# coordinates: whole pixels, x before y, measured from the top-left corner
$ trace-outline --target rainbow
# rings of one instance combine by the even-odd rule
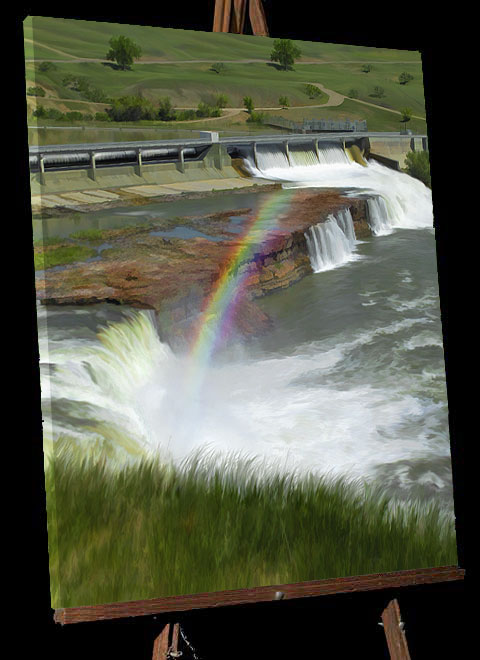
[[[235,245],[225,264],[222,274],[216,282],[210,294],[205,301],[199,323],[194,334],[190,350],[190,363],[192,372],[191,386],[200,386],[207,366],[216,349],[231,331],[236,310],[244,295],[244,285],[249,275],[248,269],[240,273],[239,266],[252,260],[254,254],[260,245],[264,246],[273,235],[273,231],[278,227],[278,216],[288,208],[298,191],[294,189],[283,189],[268,198],[251,220],[239,243]]]

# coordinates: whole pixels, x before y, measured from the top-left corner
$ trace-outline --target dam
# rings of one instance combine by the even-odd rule
[[[223,138],[214,133],[195,139],[89,144],[37,146],[29,147],[31,189],[34,202],[40,202],[35,196],[51,193],[85,192],[111,188],[133,189],[152,185],[151,196],[155,195],[155,186],[160,186],[157,191],[158,195],[207,189],[198,182],[212,182],[211,189],[233,188],[251,185],[250,174],[241,164],[249,159],[257,166],[259,158],[264,160],[267,154],[278,154],[278,158],[290,166],[327,163],[334,152],[340,148],[348,159],[364,165],[367,159],[373,159],[393,169],[402,169],[408,152],[428,149],[427,135],[410,136],[394,133],[348,133],[334,134],[299,134],[244,136]],[[48,195],[43,201],[49,203]]]

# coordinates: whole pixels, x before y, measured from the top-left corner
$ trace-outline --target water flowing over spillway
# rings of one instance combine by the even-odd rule
[[[175,353],[161,338],[153,312],[129,310],[106,304],[82,308],[38,308],[43,404],[46,431],[56,441],[72,437],[82,453],[102,443],[127,461],[151,451],[179,463],[196,451],[231,457],[253,457],[265,468],[363,479],[383,485],[400,497],[437,497],[451,508],[451,475],[445,378],[437,283],[431,193],[421,182],[371,161],[366,168],[350,160],[339,146],[330,146],[316,154],[314,149],[290,149],[290,158],[276,147],[258,147],[257,166],[248,161],[254,175],[284,182],[285,187],[339,188],[348,195],[363,196],[368,200],[368,219],[374,237],[356,242],[351,213],[346,209],[319,223],[314,221],[305,236],[314,273],[287,289],[258,301],[273,320],[273,331],[248,343],[229,346],[206,366],[201,388],[192,393],[188,378],[191,367],[189,354]]]
[[[356,243],[353,221],[350,210],[345,208],[334,215],[329,215],[326,221],[312,226],[305,234],[310,258],[314,272],[319,272],[340,266],[352,259]]]
[[[369,161],[367,167],[351,161],[339,145],[322,146],[319,142],[319,158],[315,161],[308,148],[302,156],[295,155],[292,163],[292,153],[298,153],[291,150],[290,162],[280,147],[272,145],[257,149],[257,166],[250,157],[245,163],[253,176],[284,182],[285,187],[297,187],[334,188],[343,190],[348,195],[362,195],[373,200],[371,208],[372,231],[379,236],[398,228],[409,228],[413,229],[433,227],[433,220],[431,192],[424,184],[402,172],[390,169],[373,160]]]

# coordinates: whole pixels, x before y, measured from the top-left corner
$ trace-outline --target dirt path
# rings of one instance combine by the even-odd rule
[[[66,62],[71,62],[71,60],[78,60],[79,58],[64,51],[59,50],[44,44],[38,42],[34,42],[32,39],[25,38],[24,41],[31,43],[38,46],[68,57],[72,59],[68,60],[52,60],[36,59],[38,58],[32,59],[26,59],[25,62],[33,62],[33,61],[37,62],[50,61],[57,62],[61,61]]]
[[[322,107],[333,106],[340,106],[344,101],[346,99],[372,107],[378,109],[393,113],[399,115],[403,114],[399,111],[385,107],[380,105],[346,96],[332,90],[327,89],[320,83],[311,82],[311,84],[319,88],[330,97],[326,104]],[[425,117],[412,115],[412,118],[420,119],[425,121]],[[314,107],[313,105],[308,107]]]

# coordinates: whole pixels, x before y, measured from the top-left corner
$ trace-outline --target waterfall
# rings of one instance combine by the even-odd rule
[[[349,209],[343,209],[334,215],[330,214],[325,221],[310,227],[305,234],[311,265],[315,273],[335,268],[351,260],[356,245],[356,241],[353,220]]]
[[[392,224],[390,220],[386,203],[382,196],[375,196],[367,198],[368,216],[368,223],[372,232],[376,236],[389,234],[392,230]]]
[[[332,142],[318,142],[318,154],[312,142],[305,144],[298,144],[292,143],[289,147],[289,158],[285,148],[282,144],[258,144],[256,150],[257,154],[256,165],[251,159],[247,159],[247,165],[253,174],[267,176],[265,172],[298,168],[310,168],[322,165],[349,165],[351,161],[340,144]]]
[[[305,145],[293,146],[293,144],[290,148],[290,160],[291,166],[297,166],[301,167],[317,165],[319,164],[319,160],[316,151],[312,148],[306,148]]]
[[[257,145],[257,159],[258,169],[262,171],[270,169],[287,168],[290,166],[286,153],[279,145]],[[249,166],[253,166],[251,162]],[[254,169],[255,165],[253,165]]]
[[[336,144],[324,144],[318,143],[319,151],[319,164],[350,164],[351,162],[344,150],[340,145]]]
[[[368,204],[370,226],[374,235],[386,235],[400,228],[409,229],[433,228],[432,199],[430,189],[420,181],[402,172],[391,169],[373,160],[368,161],[366,167],[350,160],[338,143],[318,142],[319,152],[318,159],[311,148],[297,145],[290,148],[290,163],[281,145],[258,145],[257,150],[257,165],[250,158],[246,158],[246,166],[252,176],[274,181],[281,181],[284,187],[293,188],[332,188],[341,190],[348,196],[354,197],[373,198]]]

